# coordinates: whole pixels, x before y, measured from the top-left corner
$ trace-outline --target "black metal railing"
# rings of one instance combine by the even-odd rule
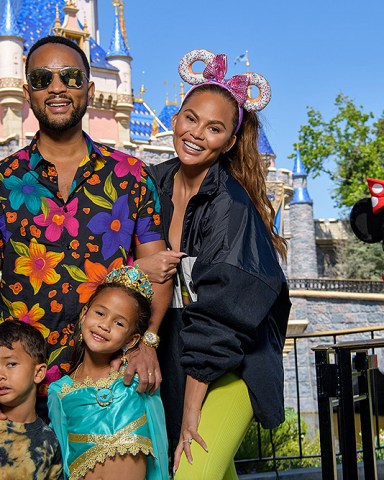
[[[287,338],[292,344],[292,351],[288,354],[293,360],[293,367],[295,378],[297,425],[296,431],[297,455],[283,456],[267,454],[263,453],[263,448],[260,441],[258,444],[253,458],[242,459],[235,462],[239,472],[244,472],[244,467],[255,466],[255,471],[259,470],[260,463],[267,463],[277,465],[276,470],[280,470],[278,466],[282,461],[286,466],[289,461],[294,461],[296,466],[298,462],[304,464],[305,460],[311,459],[315,460],[321,457],[320,447],[318,452],[314,452],[310,454],[304,454],[302,427],[302,420],[303,416],[301,396],[301,386],[310,382],[314,382],[313,388],[316,390],[316,381],[315,366],[314,362],[310,362],[312,365],[311,378],[306,378],[302,373],[308,369],[302,369],[300,372],[299,363],[300,359],[299,346],[310,352],[309,355],[313,355],[312,348],[320,344],[335,344],[338,342],[353,339],[367,340],[384,339],[384,323],[383,326],[362,328],[356,328],[345,330],[338,330],[288,335]],[[375,434],[375,446],[376,452],[380,450],[384,451],[384,445],[380,438],[379,412],[378,401],[379,396],[373,384],[373,423]],[[336,457],[340,457],[341,452],[335,452]],[[374,349],[370,348],[370,353],[374,353]],[[361,455],[361,449],[355,453]],[[258,425],[259,433],[262,428]],[[318,412],[314,412],[317,416]]]
[[[306,290],[329,291],[363,293],[384,293],[384,281],[358,280],[351,280],[329,279],[319,278],[321,279],[289,279],[288,282],[290,290]]]

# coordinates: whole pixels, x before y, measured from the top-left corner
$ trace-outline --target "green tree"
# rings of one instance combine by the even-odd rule
[[[335,116],[328,121],[323,118],[322,114],[311,107],[308,111],[308,123],[302,126],[299,131],[296,147],[300,149],[302,159],[308,171],[314,178],[323,173],[329,175],[335,186],[332,196],[336,206],[340,208],[352,206],[356,201],[368,195],[366,178],[371,177],[384,179],[384,118],[380,118],[375,123],[373,114],[364,112],[362,107],[357,107],[352,100],[342,94],[336,96],[335,105],[337,110]]]

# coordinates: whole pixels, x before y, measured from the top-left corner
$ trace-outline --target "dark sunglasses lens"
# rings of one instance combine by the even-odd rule
[[[44,69],[34,69],[29,75],[29,81],[33,89],[43,89],[47,88],[52,81],[53,77],[53,73],[51,71]]]
[[[80,70],[76,68],[68,67],[70,68],[65,68],[60,71],[60,77],[63,83],[69,88],[81,88],[83,84],[83,72]]]

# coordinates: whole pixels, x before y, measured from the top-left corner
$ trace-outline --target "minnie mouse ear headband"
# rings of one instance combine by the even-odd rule
[[[352,230],[357,237],[364,242],[369,243],[376,243],[384,240],[384,181],[370,178],[367,178],[368,186],[372,197],[359,200],[352,208],[350,216],[350,222]]]
[[[239,119],[238,124],[234,133],[236,134],[240,127],[243,115],[243,108],[250,112],[254,112],[259,111],[266,107],[270,100],[271,96],[271,89],[269,84],[265,78],[261,75],[256,73],[247,73],[240,75],[236,75],[227,81],[225,77],[227,70],[227,56],[223,54],[216,55],[208,50],[199,49],[190,51],[183,56],[179,64],[178,72],[182,79],[193,86],[186,94],[184,101],[192,91],[202,85],[211,84],[218,85],[230,92],[237,102],[239,110]],[[192,67],[196,61],[201,61],[205,64],[205,68],[203,72],[193,72]],[[255,85],[259,90],[259,95],[255,98],[248,97],[248,87]]]

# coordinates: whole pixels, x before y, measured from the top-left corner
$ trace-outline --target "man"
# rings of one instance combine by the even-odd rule
[[[31,47],[26,62],[27,84],[23,86],[25,96],[39,123],[39,130],[30,144],[0,163],[0,251],[2,262],[0,313],[3,318],[20,319],[33,325],[43,333],[48,345],[48,383],[68,371],[72,342],[71,335],[82,307],[96,286],[111,269],[129,261],[132,253],[135,258],[146,257],[165,249],[153,183],[148,178],[141,161],[126,154],[93,142],[82,130],[82,119],[86,111],[88,102],[94,93],[94,83],[89,81],[90,69],[86,56],[76,43],[62,37],[49,36],[40,40]],[[171,296],[171,282],[154,285],[155,295],[149,332],[140,345],[139,353],[130,359],[128,382],[137,370],[140,377],[140,391],[159,387],[161,379],[155,348],[158,342],[157,331]]]

